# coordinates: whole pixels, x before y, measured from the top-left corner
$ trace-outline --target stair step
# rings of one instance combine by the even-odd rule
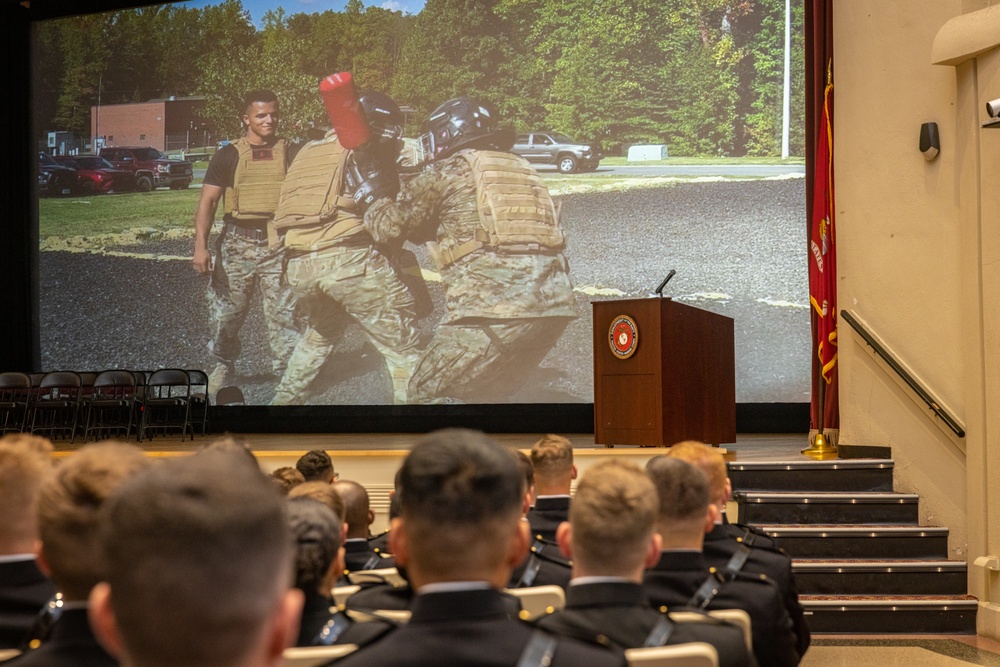
[[[855,492],[878,491],[891,492],[893,488],[893,461],[886,459],[854,459],[850,460],[815,461],[755,462],[730,462],[728,466],[733,488],[742,491],[774,491]]]
[[[979,601],[969,596],[818,596],[801,595],[799,599],[807,615],[809,626],[813,633],[895,634],[976,634],[976,615]]]
[[[734,495],[739,505],[739,523],[759,525],[764,524],[802,524],[806,523],[839,524],[918,524],[918,508],[919,496],[915,494],[873,493],[751,492],[740,492]]]
[[[965,595],[967,588],[967,567],[965,561],[937,560],[839,560],[810,559],[793,561],[792,567],[800,594],[820,595]]]
[[[942,527],[903,525],[810,525],[765,525],[759,527],[775,538],[778,547],[782,548],[793,558],[822,558],[947,559],[949,529]]]

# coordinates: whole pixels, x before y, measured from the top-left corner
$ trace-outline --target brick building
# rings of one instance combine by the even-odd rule
[[[146,102],[95,106],[91,106],[91,143],[95,152],[104,146],[149,146],[163,151],[182,150],[210,145],[216,140],[214,124],[202,117],[199,112],[204,108],[205,97],[173,97],[165,99],[155,99]]]

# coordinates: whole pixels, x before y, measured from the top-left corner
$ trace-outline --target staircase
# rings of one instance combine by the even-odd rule
[[[893,461],[889,459],[845,459],[832,461],[730,462],[729,471],[739,508],[738,522],[762,527],[791,557],[802,604],[813,632],[872,634],[976,634],[977,599],[967,595],[967,563],[948,559],[948,528],[919,526],[918,495],[893,493]]]

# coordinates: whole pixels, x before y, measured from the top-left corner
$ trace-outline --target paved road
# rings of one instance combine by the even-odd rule
[[[631,164],[619,166],[601,165],[595,173],[599,175],[633,176],[702,177],[718,176],[723,177],[774,177],[789,174],[805,174],[805,165],[764,165],[742,164],[698,165],[649,165]],[[541,174],[557,173],[556,168],[543,165],[535,165]]]
[[[568,237],[567,254],[577,294],[578,316],[512,402],[591,402],[592,385],[590,301],[605,298],[631,298],[649,295],[670,268],[678,271],[665,294],[735,319],[737,355],[737,397],[740,402],[808,401],[809,336],[803,179],[688,183],[615,192],[563,196],[562,214]],[[188,261],[44,251],[40,264],[40,294],[43,368],[101,369],[121,365],[143,369],[161,367],[205,367],[209,362],[202,348],[208,336],[205,278],[194,274]],[[319,379],[314,404],[376,404],[390,402],[390,387],[381,359],[355,325],[348,325]],[[274,390],[260,308],[254,307],[245,326],[239,382],[251,403],[269,403]],[[190,256],[192,241],[181,239],[104,250],[171,256]],[[433,315],[421,323],[429,335],[442,310],[440,284],[430,283],[437,305]],[[424,267],[431,267],[421,248],[418,253]]]

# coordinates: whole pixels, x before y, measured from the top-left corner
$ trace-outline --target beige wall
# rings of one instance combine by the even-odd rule
[[[950,527],[950,556],[970,562],[970,592],[980,598],[979,633],[1000,637],[1000,504],[1000,446],[990,440],[1000,427],[1000,315],[1000,187],[1000,129],[981,129],[987,100],[1000,97],[1000,2],[993,0],[838,0],[834,5],[837,211],[839,306],[855,313],[965,427],[967,436],[959,438],[946,429],[841,320],[839,357],[841,366],[841,443],[889,444],[894,450],[897,489],[921,494],[921,522]],[[942,148],[937,161],[926,163],[917,150],[919,125],[928,120],[939,124]]]

